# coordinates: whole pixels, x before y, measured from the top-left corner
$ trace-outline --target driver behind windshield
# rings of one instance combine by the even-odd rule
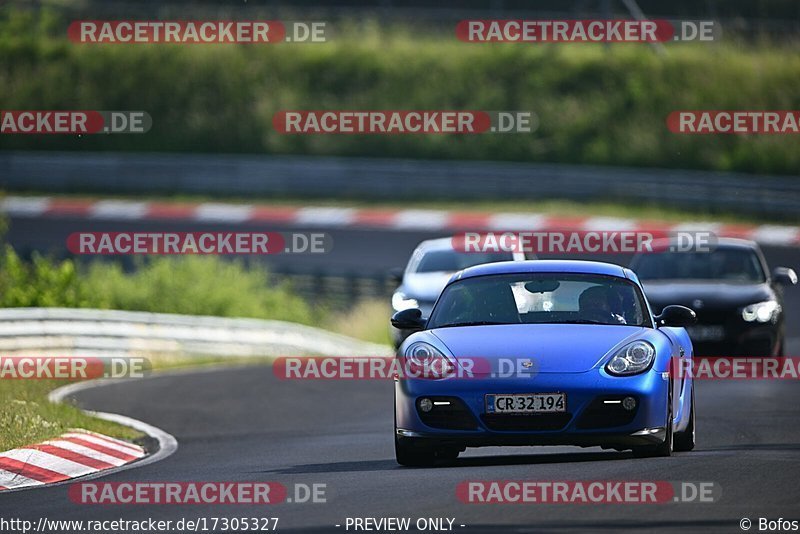
[[[627,321],[614,310],[619,310],[621,303],[621,296],[616,292],[605,286],[593,286],[583,291],[579,297],[579,312],[580,318],[584,320],[602,322],[602,323],[615,322],[621,324],[627,324]]]

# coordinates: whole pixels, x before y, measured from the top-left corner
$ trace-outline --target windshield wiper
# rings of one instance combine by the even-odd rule
[[[436,328],[454,327],[473,326],[495,325],[516,324],[516,323],[497,322],[487,321],[474,321],[470,322],[451,323],[438,326]]]
[[[595,324],[608,325],[614,323],[609,323],[601,321],[586,319],[578,319],[574,320],[570,320],[560,321],[553,324]]]

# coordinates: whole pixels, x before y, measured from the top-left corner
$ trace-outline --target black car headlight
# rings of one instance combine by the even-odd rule
[[[610,374],[617,376],[626,376],[640,373],[649,369],[655,358],[656,351],[652,344],[645,341],[635,341],[620,349],[615,354],[608,362],[605,367],[606,371]]]

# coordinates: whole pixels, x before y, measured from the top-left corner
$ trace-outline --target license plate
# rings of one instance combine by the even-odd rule
[[[485,395],[486,413],[554,413],[566,411],[566,395],[563,393],[533,393],[531,394],[489,394]]]
[[[687,331],[691,339],[695,341],[718,341],[724,339],[725,335],[724,327],[719,325],[713,325],[711,326],[692,326],[687,328]]]

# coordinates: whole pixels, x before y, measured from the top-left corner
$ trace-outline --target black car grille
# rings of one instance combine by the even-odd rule
[[[587,407],[579,418],[576,426],[580,429],[589,429],[608,428],[622,426],[626,425],[632,422],[638,410],[638,401],[636,407],[632,410],[626,410],[621,403],[609,404],[604,403],[605,400],[621,400],[622,397],[603,396],[596,399]]]
[[[434,428],[454,430],[474,430],[478,428],[477,422],[461,399],[454,397],[426,397],[431,399],[434,403],[439,402],[449,402],[449,405],[434,405],[430,412],[424,412],[417,407],[417,412],[422,422],[426,425]]]
[[[736,318],[736,314],[735,310],[727,309],[723,310],[713,309],[705,309],[701,308],[695,310],[697,317],[697,324],[704,325],[725,325]]]
[[[564,428],[571,420],[573,414],[567,413],[557,413],[553,414],[520,415],[502,414],[482,414],[481,418],[486,427],[492,430],[503,431],[537,431],[558,430]]]

